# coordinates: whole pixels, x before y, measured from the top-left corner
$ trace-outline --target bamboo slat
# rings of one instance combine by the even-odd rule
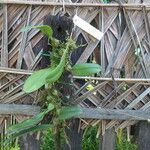
[[[64,3],[60,2],[48,1],[37,1],[29,0],[31,1],[23,0],[1,0],[1,3],[6,4],[16,4],[31,5],[39,5],[43,6],[41,5],[48,6],[64,6]],[[75,7],[73,6],[77,7],[75,6],[84,7],[120,7],[120,5],[120,4],[116,3],[111,3],[107,4],[103,3],[92,3],[91,1],[91,3],[84,1],[86,2],[80,3],[75,3],[69,2],[71,3],[65,2],[65,7]],[[125,7],[129,7],[131,9],[136,9],[134,8],[138,9],[138,8],[142,9],[144,7],[149,8],[150,6],[150,4],[148,3],[141,3],[143,4],[137,3],[126,3],[128,4],[122,3],[124,4],[121,4],[121,6]]]

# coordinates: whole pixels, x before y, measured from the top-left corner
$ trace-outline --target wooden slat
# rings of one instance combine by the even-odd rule
[[[94,94],[92,93],[98,90],[98,89],[104,86],[107,82],[106,80],[105,82],[103,82],[100,84],[99,84],[92,89],[93,90],[88,91],[81,96],[74,100],[73,103],[76,104],[80,103],[81,102],[86,99],[86,98],[92,94]]]
[[[146,111],[138,110],[122,110],[112,109],[96,108],[82,108],[83,113],[78,116],[76,116],[81,118],[88,119],[100,119],[100,120],[104,119],[108,120],[112,119],[117,120],[148,120],[150,117],[150,110],[144,110]]]
[[[26,75],[30,75],[34,72],[28,70],[16,69],[8,68],[4,67],[0,67],[0,73],[5,73],[18,74]]]
[[[17,67],[15,68],[21,69],[23,58],[24,53],[26,45],[27,38],[28,32],[24,32],[23,34],[22,32],[22,37],[20,49],[18,56],[17,63]],[[27,20],[25,26],[29,26],[30,19],[31,15],[32,6],[29,6],[27,12]]]
[[[0,104],[0,115],[25,115],[32,116],[38,114],[40,111],[40,107],[32,105],[27,105],[19,104],[21,105],[17,104]]]
[[[124,82],[122,81],[131,83],[134,82],[150,82],[150,78],[144,78],[146,79],[142,78],[115,78],[113,79],[117,82]],[[108,78],[94,77],[86,77],[78,76],[74,76],[74,79],[83,79],[90,80],[105,81],[112,81],[112,78]]]
[[[2,34],[3,32],[2,37],[2,44],[1,59],[1,66],[4,67],[8,67],[8,27],[7,12],[7,5],[4,5],[3,8],[3,29]]]
[[[17,4],[32,5],[30,4],[35,5],[42,5],[57,6],[63,6],[64,4],[61,2],[50,2],[34,1],[30,1],[14,0],[1,0],[1,3],[8,4]],[[108,4],[102,3],[70,3],[66,2],[65,4],[66,7],[73,6],[88,7],[119,7],[121,6],[117,3],[112,3]],[[132,9],[139,8],[137,9],[142,9],[142,7],[144,7],[149,8],[150,6],[150,4],[148,3],[144,4],[146,3],[139,4],[141,3],[130,3],[126,4],[122,4],[122,7],[127,7]]]
[[[132,108],[134,106],[140,101],[143,99],[144,99],[144,97],[148,94],[150,94],[150,87],[148,88],[141,94],[133,101],[125,108],[127,109]]]
[[[77,62],[77,64],[84,63],[85,63],[92,53],[97,46],[99,42],[98,40],[94,41],[91,41],[84,51],[80,57]]]

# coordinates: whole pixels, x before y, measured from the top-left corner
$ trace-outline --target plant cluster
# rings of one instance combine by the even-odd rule
[[[137,144],[132,141],[128,141],[126,135],[121,128],[119,131],[118,129],[117,135],[116,146],[116,150],[138,150],[138,148]]]
[[[8,139],[14,139],[17,137],[29,132],[35,132],[40,130],[46,130],[50,128],[53,128],[54,133],[55,137],[55,148],[59,150],[61,140],[60,139],[61,130],[66,126],[65,120],[70,118],[76,116],[80,115],[82,112],[82,108],[77,106],[75,106],[70,103],[69,104],[64,101],[61,96],[63,94],[60,89],[57,85],[62,82],[61,78],[65,72],[69,72],[71,74],[81,76],[88,76],[100,72],[100,66],[97,64],[93,64],[89,63],[79,64],[72,66],[72,65],[69,58],[72,51],[77,48],[75,41],[70,38],[71,37],[67,38],[65,42],[61,42],[53,37],[53,31],[50,26],[45,25],[41,26],[29,26],[22,29],[22,32],[25,32],[31,29],[39,29],[42,33],[48,37],[48,42],[51,46],[51,51],[50,58],[49,58],[51,62],[50,66],[47,68],[36,71],[27,79],[24,85],[23,89],[26,93],[30,93],[41,89],[45,91],[44,102],[42,105],[43,107],[41,112],[37,115],[32,118],[31,118],[20,123],[12,126],[8,129],[8,135],[12,138]],[[47,124],[43,124],[42,121],[46,115],[49,115],[50,117]],[[74,83],[70,83],[68,84],[72,84]],[[70,98],[69,96],[68,99]]]

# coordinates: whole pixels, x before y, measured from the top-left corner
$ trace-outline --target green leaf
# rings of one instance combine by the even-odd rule
[[[62,74],[63,73],[66,61],[67,54],[69,49],[67,47],[65,50],[64,48],[63,54],[60,61],[58,65],[49,75],[46,79],[47,81],[47,83],[52,83],[58,80]]]
[[[65,107],[64,106],[61,110],[60,108],[58,115],[59,113],[59,119],[62,120],[68,119],[73,117],[76,116],[80,115],[82,113],[82,109],[80,107],[76,106],[69,106]]]
[[[37,125],[27,129],[22,130],[16,133],[12,134],[12,135],[11,137],[9,133],[10,138],[5,141],[4,144],[5,145],[6,145],[11,141],[15,139],[16,139],[16,138],[28,133],[40,131],[44,130],[48,130],[48,129],[53,127],[53,125],[47,124],[43,124],[41,125]]]
[[[100,72],[101,70],[101,66],[99,64],[89,63],[84,63],[82,64],[77,64],[72,67],[72,71],[73,75],[80,76],[87,76],[95,74]]]
[[[47,25],[42,25],[40,26],[27,26],[21,29],[21,32],[25,32],[32,29],[38,29],[50,39],[52,37],[53,33],[53,31],[51,27]]]
[[[56,107],[52,104],[50,102],[46,111],[46,113],[47,113],[54,109]]]
[[[42,87],[42,86],[46,84],[46,79],[52,70],[53,69],[47,68],[49,69],[44,69],[34,72],[25,82],[24,87],[23,85],[23,89],[26,93],[30,93],[35,91]]]
[[[42,125],[37,125],[27,129],[23,130],[18,133],[14,134],[14,136],[19,137],[17,136],[22,136],[23,134],[32,133],[30,132],[35,132],[43,130],[46,130],[53,127],[53,125],[47,124],[40,124]]]
[[[48,108],[44,111],[40,113],[32,118],[24,121],[20,123],[14,125],[10,127],[9,126],[8,132],[9,134],[13,134],[21,131],[32,127],[36,125],[43,120],[44,116],[49,112],[54,109],[54,105],[53,104],[49,104]]]
[[[67,54],[69,49],[67,47],[65,50],[64,48],[63,54],[59,63],[55,68],[51,69],[52,68],[44,69],[40,70],[32,74],[26,81],[23,87],[23,90],[27,93],[33,92],[37,90],[47,83],[51,84],[52,83],[56,82],[59,79],[63,72],[65,66]]]

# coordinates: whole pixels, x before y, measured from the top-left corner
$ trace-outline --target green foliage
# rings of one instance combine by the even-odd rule
[[[52,125],[46,124],[38,125],[43,119],[45,115],[54,109],[54,105],[53,104],[49,104],[47,109],[30,119],[24,121],[20,123],[13,125],[12,126],[8,128],[8,135],[9,137],[6,141],[5,139],[4,145],[10,144],[9,143],[9,142],[18,137],[24,135],[22,134],[26,134],[30,132],[36,132],[40,130],[40,131],[42,130],[46,130],[51,127],[52,127]]]
[[[45,35],[46,35],[50,40],[53,34],[53,31],[51,27],[47,25],[43,25],[41,26],[27,26],[21,29],[21,32],[26,32],[32,29],[38,29]]]
[[[15,133],[8,139],[8,143],[10,139],[12,140],[25,134],[30,133],[31,133],[44,130],[49,130],[47,129],[54,127],[51,125],[47,124],[44,124],[40,125],[36,125],[32,127],[26,129],[22,129],[20,132],[16,133]],[[7,140],[6,143],[7,145]]]
[[[100,72],[101,70],[101,66],[97,64],[91,63],[85,63],[83,64],[77,64],[72,67],[72,71],[73,75],[80,76],[87,76],[95,74]]]
[[[66,40],[66,43],[64,43],[60,44],[57,39],[52,38],[52,29],[48,26],[29,26],[27,27],[22,29],[23,33],[25,31],[31,30],[29,29],[35,28],[39,29],[51,39],[51,41],[53,48],[53,53],[51,59],[51,68],[44,69],[37,71],[30,76],[26,81],[24,85],[23,89],[26,93],[30,93],[35,91],[42,87],[44,85],[48,83],[49,84],[51,84],[59,80],[59,79],[64,71],[65,67],[69,60],[67,62],[66,60],[68,56],[68,53],[74,49],[75,48],[76,48],[75,42],[71,39],[70,38]],[[96,64],[88,63],[84,63],[86,64],[78,64],[73,66],[71,70],[74,75],[83,76],[87,76],[100,72],[100,65]]]
[[[101,141],[97,138],[96,137],[98,127],[90,127],[85,131],[82,141],[82,149],[85,150],[98,150],[99,145],[99,141]],[[41,150],[55,150],[54,143],[54,133],[52,129],[49,129],[48,131],[44,133],[43,138],[43,142],[41,146]],[[61,134],[62,143],[66,143],[65,142],[64,140],[65,136],[62,131]]]
[[[14,147],[14,143],[10,143],[6,146],[1,147],[1,149],[0,150],[20,150],[20,149],[19,145],[15,145]],[[2,141],[1,140],[1,142],[2,142]],[[3,145],[4,145],[4,144],[3,143]]]
[[[43,133],[42,142],[41,146],[41,150],[55,150],[55,143],[54,138],[55,134],[54,136],[54,130],[52,129],[51,129],[47,130],[47,131]],[[64,132],[61,128],[61,136],[60,134],[61,138],[62,147],[59,149],[63,149],[63,147],[65,144],[65,137]]]
[[[42,86],[46,84],[46,79],[50,73],[51,71],[51,70],[49,67],[48,69],[44,69],[37,71],[30,76],[26,81],[23,87],[23,90],[27,93],[29,93],[37,90],[42,87]]]
[[[20,150],[19,145],[18,147],[13,147],[9,149],[11,150]]]
[[[57,67],[54,68],[50,73],[46,79],[47,83],[51,84],[52,83],[58,81],[58,80],[62,74],[63,73],[66,61],[66,57],[69,50],[68,47],[69,49],[68,45],[65,50],[64,48],[63,54],[61,58],[61,60],[59,64],[58,63]]]
[[[49,68],[37,71],[30,76],[26,81],[24,85],[23,89],[26,93],[30,93],[35,91],[45,85],[45,89],[46,95],[44,101],[46,102],[43,104],[44,108],[48,105],[48,108],[40,113],[36,116],[30,119],[24,121],[9,128],[8,133],[11,138],[9,139],[13,139],[26,133],[31,132],[35,132],[41,130],[47,130],[47,128],[49,128],[53,127],[55,131],[54,134],[57,136],[64,127],[65,125],[65,120],[70,118],[74,116],[77,116],[82,113],[82,109],[78,107],[74,106],[62,106],[63,102],[63,100],[61,100],[60,95],[63,94],[59,89],[56,89],[56,86],[60,79],[60,78],[65,71],[73,72],[73,74],[78,75],[83,75],[81,76],[87,75],[85,76],[90,75],[100,72],[100,66],[97,64],[88,64],[88,63],[76,65],[72,67],[69,58],[70,54],[76,47],[75,40],[74,42],[71,38],[67,38],[65,42],[61,42],[56,39],[52,37],[53,33],[52,28],[46,25],[42,25],[44,26],[27,26],[20,31],[24,32],[34,28],[35,29],[39,29],[41,32],[47,36],[52,47],[52,51],[50,56],[51,64]],[[51,120],[50,119],[48,124],[42,126],[40,123],[50,111],[52,115]],[[56,143],[55,146],[57,143],[57,141],[53,141]],[[50,125],[47,125],[50,124],[54,124],[52,125],[54,126]]]
[[[122,133],[124,132],[120,129],[117,134],[116,149],[117,150],[138,150],[138,149],[137,145],[133,142],[132,143],[132,138],[131,141],[128,141],[125,133]]]
[[[35,126],[36,125],[41,121],[43,120],[44,116],[52,110],[54,109],[54,105],[53,104],[49,104],[48,108],[44,111],[40,113],[32,118],[24,121],[18,124],[12,125],[14,126],[9,127],[8,132],[10,135],[16,133],[17,133],[23,130],[28,129],[31,127]]]
[[[9,150],[20,150],[20,149],[19,145],[17,145],[15,146],[8,149]]]
[[[101,138],[96,138],[98,127],[98,126],[93,127],[91,126],[85,130],[82,141],[82,149],[85,150],[97,150],[99,149],[100,139]],[[131,141],[127,141],[126,134],[121,131],[120,133],[120,130],[117,136],[116,149],[117,150],[138,150],[137,145]],[[54,134],[53,129],[49,129],[45,134],[44,132],[43,139],[43,144],[41,146],[41,150],[49,150],[49,149],[53,150],[55,149],[54,144]],[[61,133],[61,138],[63,141],[65,137],[63,133]],[[64,142],[65,141],[61,142],[64,143]]]
[[[83,138],[82,143],[82,149],[85,150],[98,150],[99,149],[99,145],[100,139],[98,138],[96,138],[98,127],[97,126],[95,127],[91,127],[93,126],[89,127],[88,130],[87,128]]]
[[[103,0],[104,3],[109,3],[111,1],[109,0]]]
[[[46,133],[45,131],[42,138],[42,141],[41,150],[55,150],[54,137],[54,135],[53,130],[49,129]]]
[[[80,107],[74,106],[70,106],[66,107],[62,107],[58,112],[59,112],[58,115],[59,113],[59,118],[60,120],[64,120],[72,118],[72,117],[80,115],[82,113],[82,109]]]
[[[68,49],[65,49],[63,53],[63,55],[61,59],[59,64],[54,68],[43,69],[36,72],[31,75],[26,81],[24,85],[23,89],[26,93],[30,93],[37,90],[47,83],[51,84],[51,83],[55,82],[59,79],[62,74],[64,70],[65,64],[65,60],[67,55]]]

